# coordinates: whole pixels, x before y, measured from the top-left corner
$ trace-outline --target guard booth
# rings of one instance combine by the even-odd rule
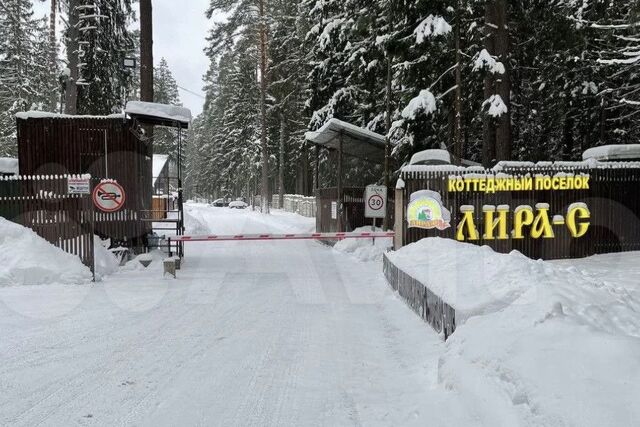
[[[107,116],[72,116],[38,112],[20,113],[16,115],[20,175],[53,179],[71,175],[79,176],[88,175],[92,177],[91,187],[95,205],[95,188],[117,188],[119,202],[112,208],[101,209],[97,206],[82,215],[91,215],[94,222],[94,234],[104,239],[110,239],[112,246],[123,246],[142,253],[148,248],[148,237],[153,230],[152,209],[152,169],[153,141],[144,133],[143,126],[159,125],[179,128],[178,137],[177,159],[181,159],[182,143],[182,129],[187,129],[192,118],[188,109],[159,104],[139,103],[129,103],[125,113]],[[179,212],[170,220],[176,232],[183,230],[181,192],[179,188]],[[103,193],[114,193],[111,189]],[[178,182],[182,182],[179,174]]]
[[[330,119],[319,131],[305,133],[306,140],[315,146],[315,192],[317,208],[316,219],[316,231],[321,232],[340,232],[351,231],[359,227],[373,224],[373,220],[365,218],[365,185],[374,183],[382,177],[382,168],[384,164],[386,140],[384,136],[337,119]],[[388,223],[393,225],[393,194],[389,193],[387,204]],[[328,164],[325,172],[334,176],[321,176],[321,158],[324,154]],[[320,181],[326,177],[335,182],[335,186],[320,188]],[[353,182],[360,176],[369,175],[369,182]],[[381,170],[378,175],[376,169]],[[351,178],[345,178],[349,174]]]

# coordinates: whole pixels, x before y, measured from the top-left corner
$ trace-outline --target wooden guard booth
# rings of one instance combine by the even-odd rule
[[[114,179],[125,189],[126,199],[124,205],[119,211],[112,213],[95,212],[95,234],[112,240],[112,244],[130,247],[140,251],[145,247],[148,228],[141,220],[143,212],[150,209],[151,195],[147,190],[151,185],[151,162],[152,146],[138,137],[140,133],[133,121],[127,120],[124,115],[100,116],[70,116],[31,112],[17,114],[18,147],[20,170],[20,175],[43,176],[52,176],[70,174],[90,174],[93,179],[93,186],[103,179]]]
[[[306,132],[306,140],[315,145],[315,175],[314,180],[317,203],[316,226],[318,232],[336,232],[350,231],[358,227],[370,224],[370,220],[364,219],[364,187],[351,187],[344,184],[344,157],[356,158],[368,163],[378,165],[384,164],[386,140],[384,136],[363,128],[336,119],[332,119],[316,132]],[[320,176],[320,149],[324,149],[337,154],[337,186],[332,188],[319,188]],[[393,216],[393,195],[389,193],[387,216]]]

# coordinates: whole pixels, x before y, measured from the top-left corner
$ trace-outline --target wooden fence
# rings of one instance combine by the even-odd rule
[[[90,195],[73,195],[67,194],[67,176],[0,177],[0,216],[31,229],[47,241],[66,252],[78,256],[84,264],[94,271],[94,224],[93,207]]]
[[[554,227],[555,238],[534,238],[513,239],[511,235],[505,240],[486,239],[481,228],[479,239],[469,242],[480,245],[487,245],[499,252],[506,253],[515,249],[532,258],[555,259],[581,257],[604,253],[640,250],[640,166],[634,163],[612,165],[600,164],[596,167],[588,167],[583,164],[551,164],[547,167],[514,167],[501,170],[485,170],[476,168],[443,170],[424,168],[416,168],[403,171],[400,178],[404,181],[402,209],[402,245],[413,243],[423,238],[436,236],[455,238],[456,226],[462,219],[461,206],[474,206],[474,224],[482,224],[483,206],[488,205],[496,206],[509,205],[512,212],[516,207],[525,205],[534,207],[538,204],[549,204],[551,217],[565,214],[572,204],[585,203],[590,211],[590,226],[586,235],[573,239],[566,227]],[[509,177],[514,179],[544,177],[561,177],[589,176],[589,185],[587,189],[559,190],[540,189],[535,186],[525,191],[449,191],[449,178],[462,179],[486,178],[490,180]],[[408,200],[411,194],[421,190],[431,190],[440,194],[443,204],[451,213],[451,227],[445,230],[409,228],[406,217]],[[511,231],[512,222],[510,218],[508,227]]]
[[[455,310],[436,295],[425,285],[403,271],[393,264],[388,257],[384,253],[383,260],[383,271],[388,282],[392,287],[415,313],[428,323],[439,333],[443,333],[445,340],[456,330],[456,319]]]

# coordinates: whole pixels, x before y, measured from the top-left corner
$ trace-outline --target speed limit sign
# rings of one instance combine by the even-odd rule
[[[387,209],[387,190],[386,186],[371,185],[366,187],[364,200],[365,204],[365,218],[385,218]]]

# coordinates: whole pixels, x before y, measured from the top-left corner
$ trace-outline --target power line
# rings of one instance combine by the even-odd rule
[[[203,97],[202,95],[190,90],[178,85],[178,88],[186,92],[198,97],[202,99],[206,99],[204,95]]]

